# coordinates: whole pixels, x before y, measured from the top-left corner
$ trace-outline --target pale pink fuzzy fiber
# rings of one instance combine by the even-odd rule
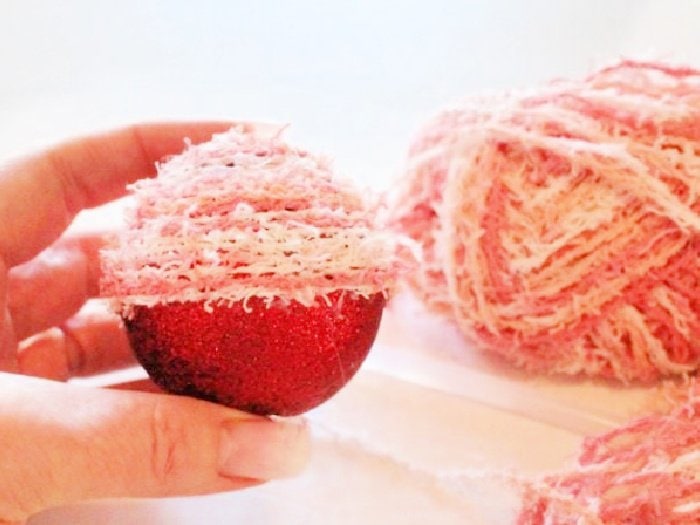
[[[296,301],[309,305],[337,290],[367,296],[392,289],[399,264],[396,254],[398,236],[382,231],[376,224],[376,202],[334,175],[327,160],[286,143],[282,138],[283,129],[242,123],[202,144],[189,146],[180,154],[158,165],[156,178],[140,180],[130,187],[133,203],[127,214],[127,227],[114,236],[102,252],[102,296],[113,298],[126,313],[132,305],[151,305],[181,301],[204,301],[208,306],[260,297],[266,300]]]
[[[572,470],[548,476],[539,483],[534,483],[525,490],[523,507],[517,521],[518,525],[596,525],[600,524],[679,525],[700,523],[700,388],[693,384],[687,391],[685,400],[677,404],[669,413],[646,416],[600,436],[585,439],[576,467]]]
[[[430,308],[453,318],[471,342],[526,369],[539,372],[601,376],[626,381],[651,381],[661,376],[690,373],[700,366],[700,70],[626,60],[597,71],[580,81],[557,81],[536,90],[469,100],[435,117],[420,133],[410,150],[408,170],[391,198],[391,224],[423,245],[423,255],[410,279],[414,289]]]

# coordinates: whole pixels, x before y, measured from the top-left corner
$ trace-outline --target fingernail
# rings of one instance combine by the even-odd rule
[[[264,480],[289,477],[298,474],[307,463],[310,451],[310,443],[307,430],[304,425],[296,423],[278,422],[267,420],[237,420],[224,423],[222,428],[219,455],[219,474],[229,477],[244,477]]]

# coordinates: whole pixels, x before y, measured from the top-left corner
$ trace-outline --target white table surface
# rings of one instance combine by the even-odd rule
[[[381,190],[400,172],[408,141],[422,121],[436,109],[470,93],[529,85],[554,77],[584,74],[589,68],[623,55],[685,60],[700,65],[697,25],[700,2],[635,0],[430,1],[285,2],[124,0],[119,2],[0,0],[0,161],[78,133],[142,120],[220,118],[291,122],[291,139],[336,158],[338,172]],[[484,359],[466,347],[452,327],[426,315],[411,300],[402,300],[387,314],[371,357],[354,381],[336,398],[308,415],[316,434],[315,454],[309,470],[299,478],[236,493],[185,499],[101,502],[50,511],[32,520],[31,524],[260,524],[507,523],[518,501],[513,491],[490,473],[503,471],[531,475],[567,465],[583,435],[603,430],[638,411],[650,393],[589,382],[566,382],[526,377]],[[447,470],[463,473],[460,484],[442,477]]]

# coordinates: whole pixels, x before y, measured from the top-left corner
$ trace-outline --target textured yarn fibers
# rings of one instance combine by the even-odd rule
[[[700,391],[694,383],[688,390],[686,398],[667,413],[645,416],[600,436],[588,438],[584,441],[577,465],[569,471],[548,476],[540,483],[533,484],[525,491],[522,509],[517,521],[518,525],[647,524],[682,525],[700,522]]]
[[[700,71],[651,63],[624,61],[596,72],[581,81],[557,81],[535,91],[468,100],[459,107],[439,114],[423,129],[410,150],[408,171],[391,200],[393,225],[416,240],[423,246],[423,256],[410,282],[429,308],[452,316],[471,342],[531,371],[613,377],[623,381],[650,381],[662,376],[692,372],[700,365]]]

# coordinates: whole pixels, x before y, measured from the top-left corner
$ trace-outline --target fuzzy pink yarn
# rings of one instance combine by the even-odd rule
[[[695,383],[688,390],[684,400],[676,404],[668,413],[645,416],[602,435],[589,438],[584,441],[577,465],[569,471],[551,475],[527,488],[524,495],[523,506],[517,521],[519,525],[633,524],[653,524],[680,525],[700,522],[700,389]]]
[[[693,372],[700,364],[700,70],[624,60],[578,81],[557,81],[535,91],[468,100],[458,108],[443,112],[427,125],[411,147],[407,174],[392,199],[392,225],[421,243],[424,255],[410,281],[428,307],[453,317],[471,342],[531,371],[613,377],[623,381],[649,381],[661,376]]]
[[[101,253],[102,272],[101,295],[114,299],[116,309],[126,313],[135,305],[149,306],[186,301],[204,301],[207,308],[220,303],[230,304],[259,296],[270,304],[275,298],[287,302],[294,300],[308,306],[338,290],[367,297],[379,292],[387,293],[392,287],[401,262],[395,256],[398,239],[375,226],[375,203],[346,182],[335,177],[327,160],[287,144],[282,138],[283,128],[240,123],[206,143],[188,146],[182,153],[158,165],[158,176],[140,180],[130,186],[133,202],[126,215],[127,228],[117,233]]]

